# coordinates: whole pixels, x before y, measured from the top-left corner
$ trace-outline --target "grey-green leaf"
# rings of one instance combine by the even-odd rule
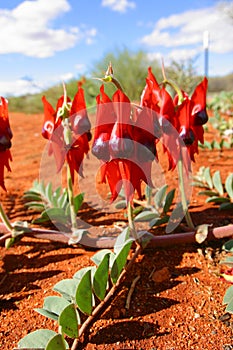
[[[168,186],[168,184],[167,186],[166,184],[162,186],[156,193],[154,197],[154,201],[156,209],[158,209],[158,210],[163,207],[163,204],[165,197]]]
[[[218,169],[214,174],[212,178],[213,183],[214,187],[221,196],[223,196],[224,192],[224,191],[221,178],[220,172]]]
[[[55,336],[50,339],[45,349],[46,350],[64,350],[69,349],[69,346],[61,334],[56,334]]]
[[[225,187],[228,194],[231,199],[233,199],[233,173],[229,174],[225,182]]]
[[[169,220],[169,216],[167,215],[163,216],[165,217],[159,218],[154,219],[149,223],[150,227],[157,226],[161,225],[168,222]]]
[[[210,189],[212,189],[213,188],[213,184],[210,172],[210,168],[208,167],[206,168],[205,168],[203,173],[205,181]]]
[[[117,254],[118,254],[119,250],[120,252],[126,241],[128,241],[130,238],[130,231],[129,227],[126,227],[118,236],[115,242],[114,247],[114,253]]]
[[[65,279],[60,281],[54,285],[53,290],[59,293],[66,299],[69,301],[74,300],[77,286],[77,281],[76,281],[73,279]]]
[[[43,308],[36,308],[35,311],[36,311],[44,316],[48,317],[55,320],[58,320],[58,318],[61,312],[66,306],[70,304],[67,300],[62,297],[56,296],[47,296],[44,301]]]
[[[137,215],[134,219],[135,222],[143,222],[150,221],[155,218],[158,218],[159,216],[159,214],[157,213],[155,213],[149,210],[145,210],[143,211]]]
[[[70,304],[65,308],[62,311],[59,317],[58,322],[61,327],[62,327],[62,332],[63,332],[68,336],[73,339],[76,338],[78,338],[78,327],[81,322],[79,314],[74,304]]]
[[[96,296],[101,300],[103,300],[105,296],[108,282],[109,270],[109,260],[110,254],[108,253],[109,254],[105,254],[96,271],[94,275],[93,282],[93,289]]]
[[[28,349],[32,348],[45,349],[48,343],[57,333],[51,330],[47,329],[40,329],[30,333],[20,340],[18,344],[18,348],[28,348]]]
[[[102,249],[100,250],[91,257],[91,260],[98,266],[101,262],[106,254],[110,254],[113,252],[109,249]]]

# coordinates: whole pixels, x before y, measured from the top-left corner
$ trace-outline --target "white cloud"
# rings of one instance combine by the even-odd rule
[[[127,0],[102,0],[102,6],[107,7],[109,7],[111,10],[123,13],[127,11],[128,8],[134,9],[133,8],[137,7],[136,6],[135,2]]]
[[[10,96],[18,96],[28,94],[32,94],[37,93],[41,91],[43,87],[38,85],[30,79],[26,79],[22,78],[17,80],[9,81],[0,81],[0,87],[1,95],[5,97]]]
[[[186,46],[190,46],[190,48],[196,47],[197,52],[198,51],[203,41],[203,31],[209,31],[210,35],[210,50],[215,53],[226,53],[233,52],[233,34],[232,25],[227,15],[217,7],[211,7],[198,10],[188,11],[180,14],[172,15],[166,18],[162,18],[158,21],[156,23],[152,32],[141,39],[140,41],[150,47],[161,46],[169,48],[181,48]]]
[[[62,51],[75,46],[78,41],[83,40],[87,41],[92,40],[96,33],[95,29],[83,30],[82,31],[77,27],[72,27],[67,29],[59,28],[53,28],[51,22],[61,15],[70,10],[70,6],[67,0],[57,0],[54,2],[46,0],[35,0],[33,1],[24,1],[15,8],[11,10],[4,9],[0,9],[0,43],[0,54],[13,53],[18,53],[33,57],[43,58],[51,56],[58,51]]]

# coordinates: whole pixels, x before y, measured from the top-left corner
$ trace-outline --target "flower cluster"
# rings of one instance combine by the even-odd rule
[[[65,94],[58,99],[56,111],[47,100],[45,96],[43,96],[42,100],[44,107],[44,120],[42,132],[43,137],[49,140],[49,155],[54,154],[58,172],[61,170],[66,160],[70,168],[72,181],[74,181],[74,171],[82,175],[82,164],[85,154],[87,154],[89,150],[89,142],[91,138],[90,130],[91,125],[87,114],[83,88],[79,84],[78,90],[74,97],[73,101]],[[68,139],[64,136],[68,133]]]
[[[168,153],[169,169],[174,169],[182,154],[181,150],[183,146],[187,147],[190,158],[194,162],[194,154],[198,152],[198,141],[203,142],[203,124],[207,123],[208,117],[206,111],[206,102],[207,82],[206,78],[197,86],[191,97],[180,90],[173,100],[166,88],[166,83],[160,87],[149,66],[145,87],[142,94],[140,104],[133,112],[129,98],[119,89],[114,94],[111,100],[104,91],[104,85],[100,89],[100,93],[97,97],[97,111],[96,124],[92,152],[95,156],[101,160],[101,179],[102,183],[108,182],[112,193],[112,200],[116,199],[123,185],[127,201],[132,201],[135,189],[141,198],[141,182],[143,181],[152,187],[151,174],[151,165],[153,160],[157,159],[156,144],[160,139],[163,144],[164,150]],[[188,167],[187,157],[184,161],[186,167]]]
[[[12,159],[10,150],[11,146],[12,133],[9,122],[8,109],[8,103],[6,99],[2,97],[0,97],[0,186],[5,190],[6,190],[4,182],[4,168],[6,167],[8,171],[11,171],[10,165],[9,163]]]
[[[131,109],[131,104],[129,98],[119,89],[112,95],[112,101],[104,91],[103,84],[100,89],[100,95],[97,96],[97,109],[96,124],[92,148],[92,152],[97,158],[101,160],[101,182],[108,182],[112,193],[112,200],[116,199],[123,185],[127,202],[132,200],[135,189],[141,198],[141,180],[147,184],[151,186],[151,163],[156,157],[156,138],[151,131],[153,128],[153,123],[152,114],[148,114],[146,109],[138,109],[132,116]]]
[[[144,105],[152,109],[160,115],[159,125],[157,122],[156,128],[160,127],[161,138],[165,150],[167,151],[169,160],[169,169],[174,169],[180,156],[180,148],[182,144],[186,146],[190,157],[192,161],[195,161],[194,157],[195,153],[198,153],[198,142],[204,143],[204,131],[203,126],[208,120],[208,116],[206,110],[206,97],[208,82],[206,78],[198,85],[196,87],[191,97],[190,98],[186,92],[179,90],[178,86],[173,86],[177,91],[174,100],[166,89],[166,81],[161,88],[155,78],[150,67],[148,70],[148,76],[146,80],[146,86],[143,92],[141,102]]]

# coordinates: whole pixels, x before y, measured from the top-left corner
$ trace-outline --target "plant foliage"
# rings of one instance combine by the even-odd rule
[[[67,189],[63,189],[59,187],[55,190],[53,190],[51,182],[46,185],[42,182],[35,180],[33,184],[32,188],[25,192],[23,198],[26,203],[25,204],[29,209],[41,214],[40,216],[32,221],[32,223],[37,224],[47,224],[53,222],[59,223],[65,225],[70,224],[70,204],[68,198],[68,194]],[[74,203],[76,214],[83,203],[84,196],[83,192],[74,197]]]
[[[33,344],[33,349],[58,350],[64,350],[68,348],[65,338],[66,336],[72,339],[77,339],[79,336],[79,330],[82,320],[91,315],[93,311],[100,301],[103,301],[109,291],[117,282],[127,262],[127,258],[133,241],[129,234],[129,229],[127,228],[119,235],[115,243],[113,250],[105,249],[97,252],[91,259],[95,266],[90,266],[83,268],[75,273],[71,279],[64,279],[55,284],[53,290],[59,294],[59,296],[50,296],[46,297],[42,308],[34,309],[40,314],[53,320],[57,321],[60,332],[57,333],[47,329],[38,330],[29,334],[20,340],[18,344],[18,348],[29,348]]]
[[[222,181],[221,175],[219,170],[215,171],[212,176],[209,167],[201,166],[196,176],[194,176],[194,180],[193,185],[199,187],[203,188],[203,190],[199,192],[199,195],[205,195],[209,198],[205,199],[207,203],[212,202],[219,205],[219,209],[233,209],[233,173],[230,173],[227,177],[224,184]]]

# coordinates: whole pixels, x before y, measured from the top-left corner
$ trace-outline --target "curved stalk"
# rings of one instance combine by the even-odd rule
[[[70,215],[72,228],[72,232],[73,232],[78,228],[77,226],[76,213],[74,203],[74,197],[73,186],[70,168],[68,162],[67,163],[67,184],[68,196],[70,207]],[[66,145],[68,149],[71,147],[72,143],[72,134],[69,123],[69,119],[67,118],[65,118],[62,123],[63,123],[64,129],[64,140]]]
[[[178,166],[177,164],[178,169],[179,185],[181,197],[181,202],[183,211],[185,216],[186,222],[189,228],[194,229],[195,227],[192,221],[191,215],[190,214],[188,210],[188,205],[186,196],[185,191],[184,181],[183,172],[183,168],[182,155],[181,155],[178,161]]]
[[[11,232],[13,230],[13,226],[11,225],[10,221],[5,212],[0,202],[0,216],[6,228]]]

